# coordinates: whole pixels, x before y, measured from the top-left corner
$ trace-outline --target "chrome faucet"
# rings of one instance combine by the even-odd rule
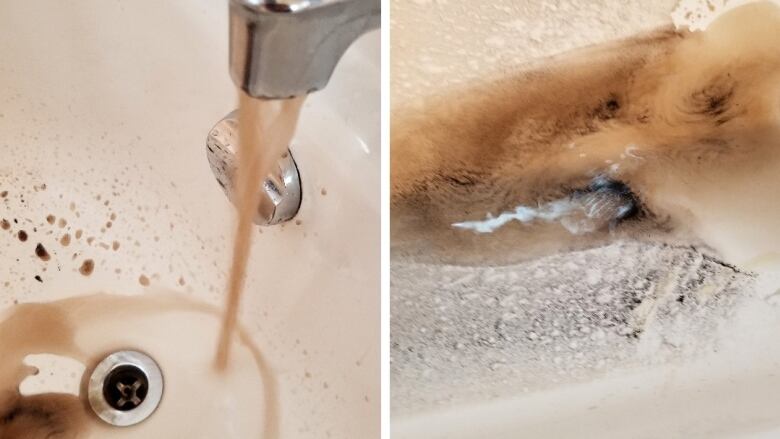
[[[325,87],[342,55],[355,39],[367,31],[380,26],[381,0],[230,0],[230,74],[235,84],[252,97],[267,99],[283,99],[307,94]],[[289,149],[258,189],[260,199],[255,223],[259,225],[273,225],[291,220],[298,212],[302,197],[300,178],[292,153]],[[212,171],[223,190],[230,200],[234,199],[235,150],[238,134],[238,115],[234,111],[217,123],[207,135],[207,157]]]
[[[367,31],[380,26],[381,0],[230,0],[230,73],[235,84],[253,97],[272,99],[286,98],[303,95],[321,89],[326,86],[339,59],[354,40]]]

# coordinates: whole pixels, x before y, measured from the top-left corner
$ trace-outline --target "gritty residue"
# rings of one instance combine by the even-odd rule
[[[742,5],[757,1],[755,0],[680,0],[671,14],[672,21],[677,29],[686,29],[692,31],[700,31],[704,30],[718,17],[728,11]]]
[[[405,412],[522,393],[589,379],[620,366],[662,363],[713,349],[713,333],[740,298],[749,297],[755,277],[721,263],[705,250],[687,246],[620,241],[600,248],[559,254],[505,267],[470,267],[393,262],[391,270],[391,365],[393,413]],[[453,390],[452,382],[470,383]]]
[[[393,50],[390,79],[393,105],[402,104],[451,87],[491,78],[504,73],[514,71],[532,61],[569,50],[625,37],[670,23],[669,13],[679,0],[662,0],[650,2],[641,0],[604,0],[581,2],[569,0],[537,1],[498,0],[485,3],[475,9],[472,2],[465,0],[391,0],[391,46]]]

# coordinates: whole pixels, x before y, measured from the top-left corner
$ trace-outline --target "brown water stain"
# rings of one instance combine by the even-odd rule
[[[44,246],[40,243],[39,242],[36,246],[35,251],[36,256],[43,261],[48,261],[52,258],[48,252]]]
[[[79,271],[82,275],[86,276],[90,276],[93,272],[95,267],[95,262],[91,259],[85,259],[79,269]]]
[[[757,171],[780,166],[777,153],[780,125],[776,116],[780,78],[779,34],[780,8],[767,2],[739,7],[717,19],[706,31],[693,33],[666,28],[645,35],[554,57],[542,67],[490,83],[462,87],[431,99],[421,108],[396,107],[391,117],[391,227],[393,254],[432,261],[456,263],[510,263],[554,252],[599,245],[626,234],[693,234],[714,244],[718,239],[698,225],[717,217],[714,207],[731,214],[734,227],[750,228],[736,216],[753,196],[753,205],[761,205],[756,191],[748,192]],[[582,191],[597,174],[623,183],[637,196],[643,215],[619,229],[575,236],[555,224],[540,222],[531,225],[511,224],[489,235],[453,228],[452,223],[485,219],[486,215],[514,210],[519,205],[535,206]],[[740,186],[746,191],[727,206],[728,188]]]

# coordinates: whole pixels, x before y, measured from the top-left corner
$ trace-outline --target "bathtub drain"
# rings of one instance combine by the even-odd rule
[[[154,360],[145,354],[135,351],[120,351],[111,354],[99,363],[91,374],[88,386],[88,394],[90,405],[94,411],[103,421],[116,426],[127,426],[136,424],[148,418],[155,410],[161,401],[163,388],[162,373]]]

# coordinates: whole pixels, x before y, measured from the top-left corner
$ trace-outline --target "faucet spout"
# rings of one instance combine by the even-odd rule
[[[230,0],[230,72],[234,83],[250,95],[258,98],[279,99],[302,95],[321,89],[326,86],[340,58],[353,41],[367,31],[379,27],[381,7],[380,0]]]

